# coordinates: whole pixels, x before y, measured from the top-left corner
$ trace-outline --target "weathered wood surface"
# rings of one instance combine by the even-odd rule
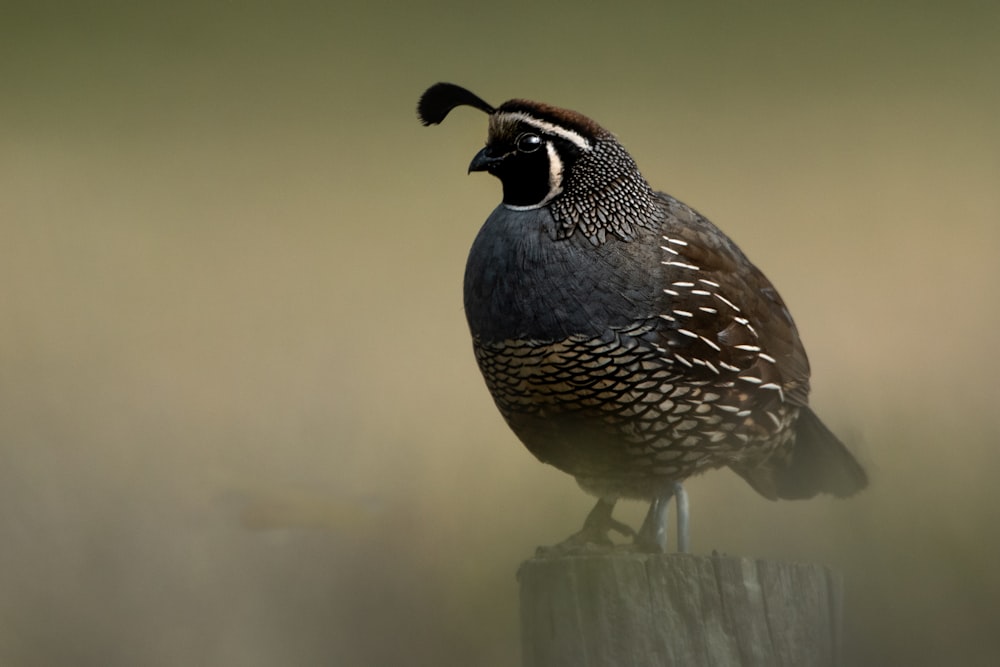
[[[618,551],[597,554],[538,557],[523,563],[519,570],[523,666],[528,667],[637,667],[674,665],[693,666],[831,667],[839,662],[842,583],[840,577],[824,566],[730,557],[677,554],[654,555]]]

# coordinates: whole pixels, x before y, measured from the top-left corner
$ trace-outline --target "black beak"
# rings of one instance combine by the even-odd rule
[[[487,145],[475,155],[470,164],[468,169],[469,173],[476,171],[489,171],[491,166],[499,163],[503,157],[495,157],[490,154],[490,149]]]

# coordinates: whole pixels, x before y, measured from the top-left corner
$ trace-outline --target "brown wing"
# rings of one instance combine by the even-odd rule
[[[737,391],[742,386],[756,396],[768,396],[767,392],[750,389],[771,390],[778,403],[806,405],[808,401],[810,371],[807,357],[790,313],[775,288],[759,269],[753,265],[732,241],[709,221],[689,207],[666,195],[659,195],[666,214],[661,237],[663,300],[661,342],[679,362],[689,364],[690,375],[714,384],[732,381]]]

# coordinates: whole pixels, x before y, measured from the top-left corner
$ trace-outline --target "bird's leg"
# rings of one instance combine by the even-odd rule
[[[613,545],[608,535],[608,531],[614,531],[624,536],[635,539],[636,533],[632,528],[612,517],[612,512],[617,502],[617,498],[610,499],[601,497],[586,518],[582,529],[559,544],[558,547],[569,547],[587,544],[598,544],[608,546]]]
[[[655,496],[651,502],[646,516],[634,541],[635,545],[643,551],[662,553],[666,551],[667,545],[668,512],[669,504],[673,494],[672,489],[671,491]]]
[[[679,553],[686,553],[689,548],[689,508],[688,497],[680,482],[674,482],[670,489],[655,497],[651,503],[649,510],[633,543],[642,550],[661,553],[666,552],[668,541],[667,537],[668,527],[668,511],[671,498],[677,497],[677,549]]]
[[[675,482],[673,485],[673,493],[677,502],[677,534],[678,536],[677,549],[679,553],[688,553],[690,548],[689,522],[690,518],[688,496],[681,482]]]

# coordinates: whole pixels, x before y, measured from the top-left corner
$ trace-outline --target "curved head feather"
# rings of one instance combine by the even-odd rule
[[[466,89],[451,83],[437,83],[426,90],[419,100],[417,110],[420,121],[425,125],[437,124],[441,123],[451,110],[458,106],[471,106],[481,110],[488,114],[493,114],[496,109],[473,93]]]

